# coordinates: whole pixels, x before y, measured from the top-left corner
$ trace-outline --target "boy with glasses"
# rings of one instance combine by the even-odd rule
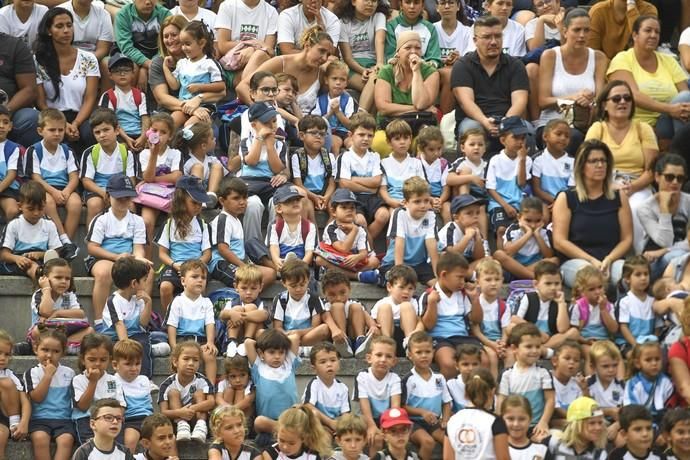
[[[108,458],[117,458],[127,460],[133,460],[133,457],[129,450],[115,441],[121,431],[124,418],[124,409],[116,399],[102,399],[95,402],[91,409],[91,413],[90,426],[94,433],[94,437],[80,447],[73,456],[73,460],[84,460]]]

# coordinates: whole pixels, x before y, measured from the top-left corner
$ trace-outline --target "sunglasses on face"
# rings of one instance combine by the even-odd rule
[[[679,183],[679,184],[683,184],[684,183],[686,179],[685,175],[677,175],[668,173],[666,174],[662,174],[664,180],[670,183],[675,181]]]
[[[631,102],[633,98],[632,95],[628,94],[623,94],[625,95],[615,95],[608,98],[606,100],[611,101],[617,104],[621,102],[622,101],[628,103],[626,102]]]

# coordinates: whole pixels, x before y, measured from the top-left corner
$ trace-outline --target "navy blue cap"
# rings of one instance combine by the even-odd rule
[[[353,192],[348,189],[343,188],[336,189],[331,198],[331,203],[356,203],[357,201],[356,197]]]
[[[482,205],[486,203],[486,200],[477,198],[471,195],[465,194],[456,196],[452,199],[451,206],[451,211],[453,215],[462,209],[472,205]]]
[[[514,135],[522,135],[527,134],[531,131],[528,126],[524,120],[517,116],[511,116],[509,117],[504,117],[501,121],[499,131],[501,134],[509,132]]]
[[[134,63],[130,57],[118,52],[109,57],[108,64],[108,69],[111,70],[116,67],[125,64],[129,64],[133,69]]]
[[[251,105],[248,110],[248,117],[250,122],[258,120],[262,123],[265,123],[277,117],[278,113],[273,105],[269,102],[261,101],[263,102],[257,102]]]
[[[209,198],[201,179],[195,176],[188,175],[184,175],[178,179],[176,183],[176,188],[184,190],[188,193],[193,200],[199,203],[208,203]]]
[[[287,201],[296,197],[302,197],[297,186],[290,184],[285,184],[281,186],[274,192],[273,199],[274,204],[278,204],[283,203]]]
[[[110,177],[106,186],[106,192],[115,198],[134,197],[138,195],[131,178],[121,173],[117,173]]]

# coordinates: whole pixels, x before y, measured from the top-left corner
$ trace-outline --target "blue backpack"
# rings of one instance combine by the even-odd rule
[[[27,154],[21,157],[25,159],[23,166],[18,164],[18,177],[20,175],[28,181],[33,173],[33,156],[31,148],[26,152]],[[35,151],[39,161],[39,165],[42,160],[43,156],[43,149],[42,142],[38,141],[36,144],[32,145],[33,151]],[[69,160],[69,155],[70,151],[69,147],[65,144],[61,143],[60,146],[62,149],[66,162],[70,161]]]

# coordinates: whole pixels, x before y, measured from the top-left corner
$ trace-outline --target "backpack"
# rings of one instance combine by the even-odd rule
[[[589,304],[587,300],[583,297],[580,297],[575,303],[579,310],[580,320],[584,322],[585,325],[588,322],[590,313]],[[607,303],[607,308],[610,308],[611,303]]]
[[[118,143],[118,149],[122,160],[123,166],[123,174],[126,176],[128,151],[126,146],[122,143]],[[100,155],[101,149],[100,143],[93,146],[91,153],[91,157],[92,163],[94,167],[94,171],[96,171]]]
[[[535,291],[533,280],[515,280],[509,283],[509,294],[505,302],[510,310],[512,315],[516,315],[520,305],[523,296],[528,293]]]
[[[114,89],[110,87],[105,93],[110,104],[112,105],[113,111],[117,111],[117,100]],[[137,108],[138,109],[142,102],[143,98],[142,91],[135,87],[132,87],[132,91],[134,102]],[[108,107],[104,103],[103,106]]]
[[[22,177],[30,179],[33,172],[33,157],[32,152],[26,152],[28,153],[21,158],[25,158],[25,164],[21,167],[18,163],[18,176],[21,169]],[[39,141],[32,146],[34,151],[35,151],[39,161],[39,165],[42,160],[43,156],[43,149],[42,142]],[[69,160],[69,155],[70,151],[69,147],[65,144],[61,143],[60,146],[62,149],[66,162],[70,161]]]
[[[321,114],[325,116],[329,110],[329,101],[328,92],[324,91],[319,94],[317,100]],[[344,114],[348,103],[350,99],[350,95],[345,91],[339,98],[340,106],[340,111]]]
[[[307,155],[304,149],[300,148],[292,154],[297,156],[299,165],[300,175],[303,182],[308,175],[308,160]],[[324,148],[322,148],[319,153],[325,169],[326,177],[329,178],[332,176],[333,167],[329,152]],[[321,191],[322,195],[328,186],[328,180],[326,180]],[[294,179],[294,172],[293,174],[293,181]]]
[[[9,140],[6,140],[4,146],[3,151],[6,164],[9,164],[9,160],[15,149],[18,149],[19,153],[17,164],[17,176],[15,180],[19,183],[22,183],[23,181],[21,166],[23,162],[26,153],[26,149],[24,147]]]
[[[524,319],[529,322],[536,324],[538,319],[540,306],[540,300],[538,294],[535,292],[530,292],[525,294],[528,300],[528,307]],[[558,305],[556,301],[552,300],[549,304],[548,315],[548,328],[551,334],[555,334],[558,332],[557,327],[557,323]]]
[[[306,239],[310,229],[310,221],[302,217],[300,224],[302,240],[303,244],[306,244]],[[277,216],[275,226],[276,224],[276,230],[279,241],[285,226],[285,221],[281,218]]]
[[[505,314],[507,306],[505,301],[499,298],[498,301],[499,310],[498,321],[498,330],[501,331],[502,329],[501,321],[504,314]]]

